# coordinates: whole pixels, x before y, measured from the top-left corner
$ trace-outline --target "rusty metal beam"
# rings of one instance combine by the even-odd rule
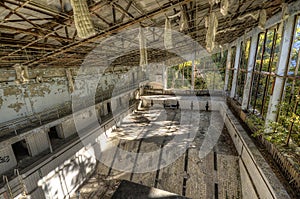
[[[30,2],[29,4],[23,5],[23,8],[29,9],[29,10],[33,11],[46,15],[51,16],[55,18],[60,17],[64,18],[69,19],[69,16],[63,13],[55,12],[54,11],[49,9],[45,7],[43,7],[35,2]],[[28,0],[17,0],[19,1],[11,0],[2,0],[3,2],[8,3],[12,5],[14,5],[19,6],[19,2],[25,2]]]
[[[110,26],[113,24],[109,22],[98,14],[96,12],[92,11],[92,15],[93,14],[102,21],[109,26]]]
[[[112,3],[111,5],[121,12],[123,14],[124,14],[130,18],[134,19],[134,16],[128,12],[119,5],[116,3]]]
[[[108,28],[105,32],[100,33],[96,35],[86,39],[84,39],[81,41],[77,41],[68,45],[65,46],[50,53],[45,54],[43,57],[35,60],[24,63],[24,65],[32,66],[39,63],[39,62],[44,60],[64,53],[72,49],[77,48],[89,42],[93,42],[111,34],[119,31],[132,25],[137,24],[144,20],[155,16],[164,12],[169,9],[173,8],[182,4],[182,3],[186,3],[192,1],[190,0],[179,0],[175,2],[170,2],[163,5],[159,8],[153,10],[139,17],[138,17],[134,20],[130,20],[121,24],[117,24],[113,26]]]
[[[0,24],[0,29],[5,30],[14,31],[19,33],[23,33],[25,34],[34,36],[39,37],[43,37],[46,35],[42,35],[36,32],[35,32],[25,29],[14,27],[9,26]],[[57,36],[55,35],[50,34],[46,37],[58,40],[62,40],[66,41],[73,42],[73,40],[69,38],[60,36]],[[53,31],[53,34],[55,31],[57,30]]]
[[[130,7],[131,7],[131,6],[133,2],[134,1],[130,0],[127,5],[125,9],[126,12],[128,12]],[[120,19],[120,20],[122,23],[125,17],[125,13],[123,13]]]

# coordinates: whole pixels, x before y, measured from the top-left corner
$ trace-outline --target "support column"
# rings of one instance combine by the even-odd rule
[[[277,71],[277,75],[275,81],[275,85],[273,90],[273,94],[270,101],[271,103],[266,118],[266,125],[268,125],[269,121],[276,121],[278,113],[278,109],[277,106],[280,102],[284,85],[285,80],[284,76],[286,72],[286,67],[288,67],[288,63],[289,63],[291,44],[292,46],[294,23],[295,17],[291,15],[285,23],[283,37],[282,35],[283,40],[281,48]]]
[[[167,88],[167,82],[168,76],[167,71],[167,67],[164,63],[163,66],[163,89],[166,90]]]
[[[191,79],[191,90],[194,91],[195,85],[195,59],[193,59],[192,64]]]
[[[255,68],[256,58],[256,54],[258,43],[258,34],[254,34],[251,40],[251,46],[249,55],[249,59],[247,69],[247,77],[243,93],[242,108],[242,110],[247,110],[249,102],[251,95],[251,87],[253,72],[254,66]]]
[[[230,51],[232,51],[231,46],[229,46],[227,55],[226,66],[225,81],[224,87],[224,91],[227,91],[228,87],[230,70],[231,66],[231,56],[232,52]]]
[[[234,66],[234,74],[232,84],[231,93],[230,97],[233,98],[234,98],[236,90],[237,82],[238,69],[239,65],[241,50],[241,43],[239,40],[236,48],[236,49],[235,65]]]

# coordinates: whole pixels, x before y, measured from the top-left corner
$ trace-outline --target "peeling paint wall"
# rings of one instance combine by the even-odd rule
[[[36,69],[28,68],[29,78],[29,83],[17,84],[16,79],[16,73],[14,69],[0,69],[1,76],[0,77],[0,123],[2,123],[19,118],[38,114],[46,110],[55,109],[71,102],[70,81],[73,77],[75,89],[81,89],[84,95],[88,95],[96,91],[99,97],[102,93],[109,90],[113,92],[115,90],[119,87],[129,85],[133,83],[133,78],[136,80],[139,76],[137,70],[133,70],[127,73],[121,74],[113,74],[111,73],[103,75],[97,75],[97,68],[92,68],[85,71],[84,75],[78,76],[78,69],[72,68],[68,68],[68,74],[66,74],[66,69],[62,68],[38,68]]]
[[[0,149],[0,174],[2,174],[6,172],[11,169],[17,165],[17,162],[12,148],[11,145],[9,145],[4,148]]]

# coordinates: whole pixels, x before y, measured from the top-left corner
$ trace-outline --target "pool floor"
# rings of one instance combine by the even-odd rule
[[[217,112],[196,111],[186,110],[185,114],[179,109],[166,109],[154,106],[147,109],[137,111],[127,116],[117,128],[107,135],[109,141],[118,145],[118,149],[109,155],[115,159],[111,162],[111,166],[107,166],[98,161],[96,170],[89,180],[86,181],[79,189],[81,198],[97,198],[106,199],[111,198],[122,180],[126,180],[150,187],[153,187],[173,193],[195,199],[204,198],[227,199],[242,198],[240,173],[237,153],[232,141],[223,122],[221,115]],[[139,158],[143,158],[143,153],[158,151],[161,155],[167,144],[175,144],[177,147],[188,146],[186,151],[166,167],[160,168],[165,163],[163,158],[159,158],[158,163],[150,159],[143,165],[139,165]],[[197,121],[197,126],[192,126],[197,131],[187,146],[185,141],[188,134],[192,134],[185,125],[182,118],[187,116],[187,112],[193,113],[193,118],[189,118],[189,120]],[[209,153],[203,158],[199,158],[199,150],[206,139],[217,139],[209,151]],[[130,170],[126,172],[115,169],[118,164],[129,160],[134,165]],[[136,173],[137,168],[150,166],[154,164],[158,167],[151,171],[144,173]],[[208,130],[211,125],[221,132],[217,137],[210,136]],[[122,156],[120,149],[129,152],[133,152],[133,155]],[[176,135],[179,140],[182,135],[182,142],[172,143]],[[71,197],[76,199],[76,194]]]

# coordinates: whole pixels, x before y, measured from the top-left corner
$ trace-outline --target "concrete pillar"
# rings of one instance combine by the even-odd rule
[[[235,97],[237,82],[238,77],[237,79],[239,65],[241,50],[241,43],[240,40],[237,44],[236,50],[236,54],[234,68],[234,74],[232,84],[231,92],[230,97],[233,98]]]
[[[251,87],[253,72],[253,68],[255,67],[256,59],[256,54],[258,43],[258,34],[254,34],[251,40],[251,46],[249,55],[249,59],[247,69],[247,77],[243,93],[242,108],[242,110],[246,110],[248,108],[248,104],[250,99],[251,93]]]
[[[232,52],[231,52],[232,50],[230,45],[228,48],[228,50],[226,64],[226,69],[225,78],[224,91],[227,91],[228,87],[229,79],[231,64],[231,56]]]
[[[194,91],[195,85],[195,59],[193,59],[192,64],[191,79],[191,90]]]
[[[167,71],[167,67],[164,63],[162,68],[163,72],[162,70],[163,74],[162,77],[163,75],[163,89],[166,90],[167,88],[167,77],[168,79]]]
[[[283,36],[281,37],[283,38],[278,65],[277,71],[277,75],[275,81],[275,85],[273,90],[273,94],[270,100],[270,104],[268,112],[266,118],[266,125],[268,125],[269,121],[276,121],[277,115],[278,115],[277,106],[279,103],[281,99],[283,89],[285,80],[283,77],[285,75],[286,71],[286,67],[288,66],[290,54],[290,49],[292,44],[293,36],[293,29],[295,17],[291,15],[285,23]]]

